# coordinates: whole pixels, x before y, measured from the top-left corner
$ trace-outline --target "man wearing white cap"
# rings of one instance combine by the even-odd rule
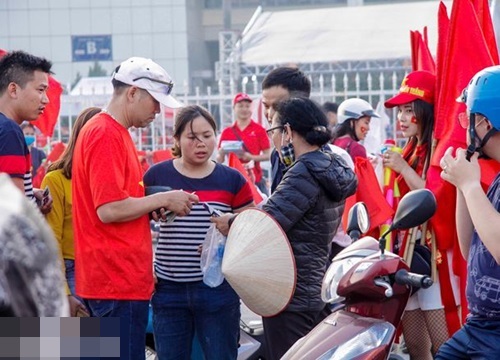
[[[135,146],[128,131],[129,127],[144,127],[151,123],[160,111],[160,104],[174,108],[182,106],[170,94],[173,88],[173,81],[163,68],[149,59],[134,57],[123,62],[113,73],[113,96],[107,108],[93,118],[83,127],[75,147],[73,161],[73,202],[76,266],[76,291],[96,317],[120,317],[120,359],[145,359],[144,347],[149,301],[154,287],[152,271],[152,248],[148,214],[158,208],[167,209],[180,216],[188,214],[193,203],[198,201],[197,196],[180,191],[163,192],[145,197],[142,179],[142,171]]]

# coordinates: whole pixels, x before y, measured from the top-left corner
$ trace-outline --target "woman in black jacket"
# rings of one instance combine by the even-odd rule
[[[264,330],[271,359],[278,359],[300,338],[307,334],[319,321],[324,304],[321,299],[321,283],[326,270],[331,241],[340,223],[346,198],[355,192],[357,184],[356,176],[350,168],[338,155],[321,151],[321,147],[330,141],[330,135],[326,116],[318,105],[306,98],[291,98],[279,104],[272,120],[272,126],[267,131],[284,164],[287,168],[282,180],[262,209],[274,217],[286,233],[292,247],[297,269],[296,289],[291,301],[285,310],[276,316],[264,318]],[[223,217],[214,220],[220,230],[224,232],[229,217]]]

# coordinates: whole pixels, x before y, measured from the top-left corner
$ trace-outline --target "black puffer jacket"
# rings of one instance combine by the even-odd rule
[[[357,185],[356,175],[338,155],[315,151],[300,156],[294,164],[288,169],[279,185],[263,208],[268,213],[276,219],[287,235],[292,247],[295,258],[297,270],[297,284],[293,298],[287,309],[289,311],[311,311],[323,309],[324,305],[320,297],[322,279],[325,273],[331,241],[339,226],[344,208],[346,198],[355,192]]]

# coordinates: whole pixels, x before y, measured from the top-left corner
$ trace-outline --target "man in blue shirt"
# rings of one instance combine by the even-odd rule
[[[436,359],[498,359],[500,355],[500,179],[499,172],[485,195],[480,182],[481,176],[478,157],[488,157],[500,163],[500,87],[500,65],[484,69],[475,75],[464,92],[462,97],[467,106],[467,115],[460,118],[461,125],[468,130],[467,140],[469,144],[468,149],[458,149],[454,158],[450,147],[446,152],[440,163],[442,170],[441,177],[457,187],[457,199],[456,222],[461,253],[467,261],[468,275],[466,293],[469,306],[469,314],[463,327],[439,349]]]
[[[42,200],[43,194],[42,190],[33,191],[32,182],[30,153],[20,126],[23,121],[32,121],[37,119],[43,112],[49,101],[47,96],[48,80],[52,65],[50,61],[29,54],[21,51],[14,51],[4,56],[0,61],[0,171],[9,174],[14,184],[29,198]],[[43,214],[48,213],[52,206],[52,199],[48,197],[48,201],[40,202],[40,209]]]

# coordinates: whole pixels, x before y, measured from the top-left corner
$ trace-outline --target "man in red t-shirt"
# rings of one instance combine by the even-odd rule
[[[134,57],[123,62],[113,73],[113,96],[107,108],[90,120],[82,129],[77,140],[73,156],[72,180],[73,218],[75,241],[76,283],[77,294],[84,299],[87,306],[96,317],[120,317],[120,359],[145,359],[144,347],[148,318],[149,302],[154,286],[152,270],[152,244],[148,214],[158,208],[167,209],[180,216],[188,214],[193,202],[198,202],[197,196],[181,191],[160,192],[146,197],[142,181],[143,173],[136,150],[128,129],[133,126],[143,128],[149,125],[160,111],[160,103],[173,108],[182,106],[170,94],[173,87],[172,79],[163,68],[149,59]]]
[[[225,148],[225,141],[243,141],[242,149],[235,153],[248,169],[253,169],[251,174],[256,184],[263,193],[267,194],[267,188],[266,181],[263,177],[262,170],[260,162],[269,160],[270,154],[270,142],[265,130],[262,126],[251,119],[252,113],[251,105],[252,99],[246,93],[238,93],[233,100],[233,105],[236,121],[232,126],[225,128],[222,132],[219,142],[219,152],[217,158],[217,162],[223,162],[228,151]]]

